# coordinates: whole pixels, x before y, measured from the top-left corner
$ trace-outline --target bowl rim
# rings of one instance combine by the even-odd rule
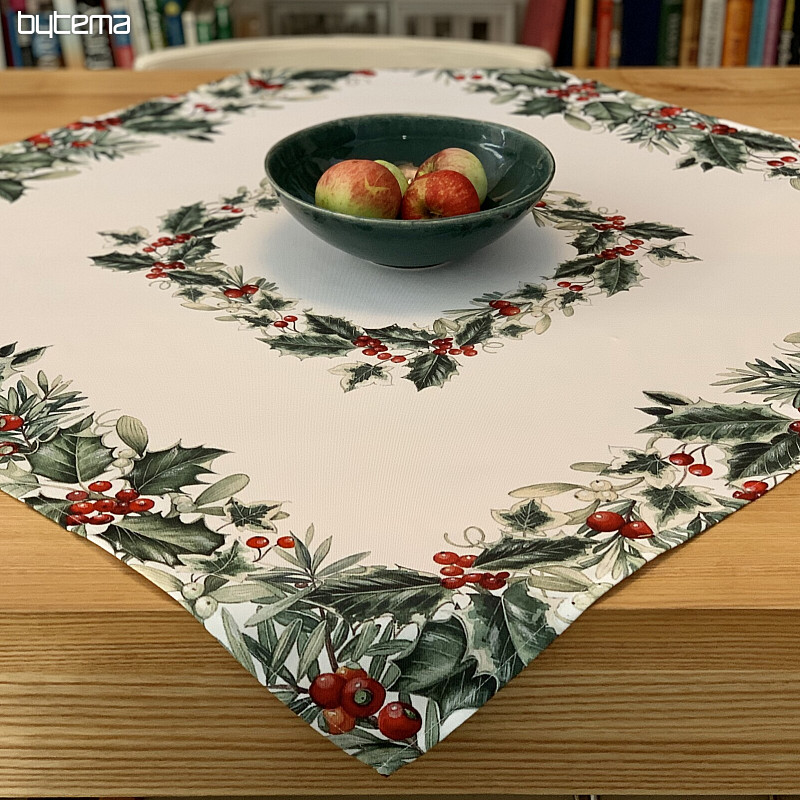
[[[555,159],[552,152],[541,140],[515,127],[501,123],[479,119],[446,115],[393,113],[378,113],[352,116],[329,120],[297,130],[283,137],[272,145],[267,152],[264,164],[266,176],[270,183],[278,194],[282,193],[291,197],[292,201],[305,208],[338,219],[352,221],[367,221],[389,227],[408,229],[413,226],[422,226],[426,227],[463,224],[466,220],[476,220],[497,214],[501,210],[514,209],[536,201],[532,197],[544,189],[553,181],[556,169]],[[511,130],[531,140],[541,147],[549,162],[547,174],[543,180],[523,196],[509,203],[469,214],[447,217],[411,220],[364,217],[346,214],[329,210],[303,200],[277,183],[270,170],[270,161],[277,149],[299,134],[308,132],[340,122],[346,123],[375,118],[388,118],[386,117],[440,120],[452,120],[479,124]]]

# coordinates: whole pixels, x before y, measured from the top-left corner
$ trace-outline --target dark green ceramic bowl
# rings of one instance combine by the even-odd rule
[[[313,233],[335,247],[362,259],[391,267],[420,268],[460,259],[498,239],[510,230],[542,196],[552,180],[555,170],[553,155],[540,141],[514,128],[483,121],[440,116],[385,114],[340,119],[303,129],[280,140],[267,153],[265,166],[268,177],[285,208]],[[314,206],[315,185],[325,169],[342,160],[356,158],[418,164],[445,147],[461,147],[477,155],[487,172],[489,191],[481,212],[463,216],[428,220],[386,220],[349,216]]]

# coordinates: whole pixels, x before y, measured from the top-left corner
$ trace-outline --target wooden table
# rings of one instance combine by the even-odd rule
[[[156,588],[104,552],[0,493],[0,510],[0,796],[172,795],[399,796],[493,794],[505,797],[552,793],[800,793],[800,521],[800,479],[793,479],[684,547],[663,556],[597,603],[509,686],[431,753],[385,780],[326,742],[263,690],[193,619]],[[723,70],[587,70],[581,73],[633,91],[800,138],[800,70]],[[158,94],[185,90],[221,73],[11,73],[0,73],[0,142],[20,138],[86,114],[99,114]],[[13,302],[13,287],[4,286],[4,302]]]

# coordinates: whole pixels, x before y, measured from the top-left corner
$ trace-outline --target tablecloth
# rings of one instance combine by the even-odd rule
[[[385,775],[417,758],[470,717],[605,592],[648,562],[765,494],[800,466],[800,340],[796,285],[800,155],[797,141],[552,71],[466,69],[442,71],[256,71],[36,135],[0,150],[3,309],[0,319],[0,489],[114,555],[171,595],[279,699],[332,742]],[[463,261],[420,272],[393,270],[359,261],[314,238],[282,209],[264,176],[263,158],[270,145],[285,135],[325,119],[379,112],[435,113],[505,122],[538,136],[556,155],[557,178],[532,215],[504,238]]]

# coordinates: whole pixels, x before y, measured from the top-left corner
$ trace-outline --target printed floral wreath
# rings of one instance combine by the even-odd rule
[[[0,489],[117,556],[168,593],[204,624],[218,618],[226,647],[269,690],[334,743],[386,775],[435,746],[451,714],[477,709],[544,649],[587,605],[649,560],[696,535],[771,488],[800,466],[800,333],[787,335],[781,358],[753,362],[727,373],[717,384],[760,397],[761,403],[716,404],[667,392],[645,392],[654,421],[639,432],[649,437],[644,447],[613,449],[611,462],[578,462],[572,470],[598,474],[593,481],[535,484],[510,492],[515,505],[492,513],[500,529],[492,541],[477,527],[464,532],[463,541],[431,556],[437,572],[362,564],[369,552],[354,553],[330,562],[331,536],[317,543],[312,525],[303,536],[278,531],[288,517],[280,502],[243,500],[250,478],[243,474],[228,475],[210,484],[212,462],[225,452],[205,446],[154,448],[141,421],[124,415],[112,420],[85,410],[84,398],[65,381],[31,370],[45,348],[18,351],[15,344],[0,347]]]
[[[677,106],[669,105],[625,91],[614,89],[594,80],[584,81],[569,74],[551,70],[482,70],[470,75],[450,70],[441,70],[437,75],[448,80],[462,81],[469,92],[491,92],[495,103],[516,103],[516,114],[543,117],[559,114],[571,125],[581,130],[612,132],[626,142],[654,151],[681,154],[676,164],[679,169],[698,166],[705,172],[716,167],[736,171],[753,170],[762,172],[766,179],[788,179],[790,186],[800,190],[800,142],[791,138],[751,128],[730,126],[711,116]]]
[[[246,277],[241,266],[230,267],[210,257],[217,248],[216,235],[240,226],[244,216],[277,209],[278,203],[266,181],[255,192],[241,187],[236,194],[214,202],[198,202],[172,211],[162,218],[161,235],[153,240],[146,228],[101,232],[117,250],[91,258],[97,266],[117,271],[145,273],[145,277],[165,289],[178,287],[174,294],[186,308],[222,314],[215,319],[234,322],[258,332],[261,341],[280,352],[301,358],[349,358],[329,370],[340,377],[344,392],[370,385],[389,385],[396,367],[420,390],[441,385],[454,376],[465,361],[503,346],[503,340],[518,339],[528,333],[542,334],[549,328],[555,310],[572,317],[575,305],[614,295],[640,285],[644,258],[663,267],[674,261],[698,261],[674,241],[689,234],[680,228],[655,222],[628,222],[624,216],[598,209],[573,194],[550,191],[532,212],[538,226],[551,225],[572,237],[570,244],[577,250],[576,257],[560,263],[552,276],[539,283],[521,283],[515,290],[490,292],[472,301],[474,307],[448,311],[429,326],[410,328],[396,324],[370,329],[345,319],[298,309],[298,300],[283,297],[276,284],[262,277]]]
[[[0,148],[0,200],[15,202],[31,185],[31,181],[72,176],[93,161],[118,159],[141,150],[159,137],[174,136],[209,142],[220,133],[220,126],[233,117],[252,108],[268,109],[283,107],[277,103],[314,99],[335,88],[339,82],[359,76],[375,76],[373,71],[308,70],[304,71],[260,70],[240,75],[230,76],[182,95],[173,95],[148,101],[111,115],[74,122],[62,127],[32,136],[24,141]]]

